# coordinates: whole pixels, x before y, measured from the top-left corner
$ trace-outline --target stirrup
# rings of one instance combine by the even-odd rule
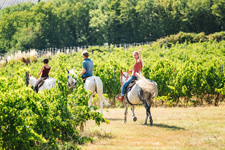
[[[124,96],[122,99],[122,95],[121,97],[119,93],[117,96],[116,94],[116,98],[122,102],[123,102]]]

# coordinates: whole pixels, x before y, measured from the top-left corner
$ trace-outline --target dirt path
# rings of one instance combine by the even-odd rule
[[[134,110],[138,119],[136,123],[132,121],[132,115],[130,107],[128,113],[128,121],[126,124],[122,124],[123,119],[124,115],[124,109],[105,109],[104,114],[106,119],[110,120],[110,124],[102,124],[101,126],[97,127],[93,121],[89,121],[86,126],[85,133],[89,135],[96,136],[97,138],[94,143],[90,143],[84,146],[84,149],[89,150],[135,150],[158,149],[225,149],[225,105],[220,107],[203,107],[181,108],[152,108],[151,112],[153,117],[154,123],[152,127],[141,125],[145,118],[145,109],[142,107],[138,107]]]

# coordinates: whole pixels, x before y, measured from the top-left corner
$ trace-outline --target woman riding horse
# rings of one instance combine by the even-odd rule
[[[132,75],[130,79],[123,84],[122,89],[121,96],[119,97],[118,95],[117,98],[118,99],[122,102],[123,102],[125,93],[127,87],[131,82],[132,80],[137,79],[136,73],[140,73],[143,66],[142,60],[141,57],[141,52],[143,49],[142,47],[138,52],[136,51],[133,52],[133,56],[135,60],[135,64],[133,66],[133,70],[128,71],[133,73],[132,74]]]
[[[44,83],[47,78],[49,78],[49,73],[51,69],[51,68],[48,64],[49,60],[46,58],[43,59],[44,65],[44,67],[43,65],[39,73],[36,78],[37,80],[41,73],[41,78],[36,82],[35,87],[35,91],[38,93],[39,86],[40,88]]]

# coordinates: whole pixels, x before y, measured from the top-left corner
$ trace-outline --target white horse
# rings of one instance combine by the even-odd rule
[[[100,101],[101,113],[102,115],[103,113],[103,102],[104,102],[106,106],[110,106],[110,104],[103,95],[103,84],[100,78],[96,76],[90,76],[92,77],[88,77],[85,82],[84,87],[85,90],[88,91],[90,90],[92,93],[92,94],[89,99],[89,107],[93,105],[92,104],[93,97],[97,92]],[[68,86],[70,85],[74,87],[76,80],[74,79],[68,75],[67,76],[68,80],[67,84]],[[68,71],[67,69],[68,74],[72,74],[76,76],[77,76],[74,72],[73,68],[72,70]]]
[[[45,89],[50,89],[55,87],[55,79],[53,78],[47,78],[44,83],[39,89],[38,91],[43,91]],[[31,75],[29,75],[26,71],[26,82],[27,86],[28,84],[34,87],[35,87],[35,85],[38,80],[34,77]]]
[[[138,79],[134,85],[125,95],[124,103],[125,105],[125,112],[124,123],[126,123],[127,119],[127,114],[128,102],[131,106],[131,108],[133,116],[133,121],[136,121],[137,119],[134,112],[134,105],[139,104],[141,101],[146,109],[146,118],[144,123],[142,124],[146,125],[147,124],[148,116],[150,120],[150,125],[154,124],[153,123],[153,120],[150,112],[150,108],[154,98],[156,98],[158,93],[157,84],[156,82],[148,80],[142,75],[137,73],[137,75]],[[122,72],[122,69],[121,71],[121,87],[130,77],[128,73],[129,72]]]

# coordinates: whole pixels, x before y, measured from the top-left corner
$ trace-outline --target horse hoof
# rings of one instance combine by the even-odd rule
[[[152,126],[153,125],[153,121],[151,121],[149,126]]]
[[[133,120],[134,122],[137,121],[137,117],[133,117]]]
[[[147,123],[145,122],[143,122],[142,125],[147,125]]]
[[[126,121],[125,121],[123,122],[122,123],[122,124],[126,124]]]

